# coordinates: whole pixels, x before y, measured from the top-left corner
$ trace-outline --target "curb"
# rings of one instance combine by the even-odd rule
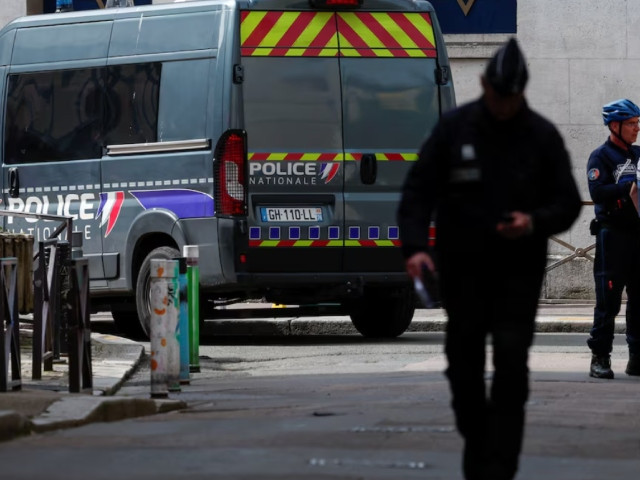
[[[181,400],[162,400],[122,397],[110,397],[78,396],[61,399],[55,402],[42,414],[29,422],[29,430],[38,433],[59,429],[70,428],[97,422],[108,422],[162,413],[186,408],[187,404]]]
[[[29,434],[31,430],[31,425],[29,420],[22,415],[14,411],[8,410],[0,410],[0,442],[9,440],[20,436]]]
[[[69,395],[64,373],[57,372],[57,377],[42,381],[31,381],[23,370],[23,389],[20,394],[31,396],[37,391],[52,390],[58,395],[42,412],[32,417],[27,414],[9,409],[0,410],[0,442],[25,435],[75,427],[97,422],[107,422],[170,412],[187,408],[186,401],[174,399],[157,399],[119,396],[115,395],[136,370],[145,357],[144,345],[131,340],[107,334],[91,333],[93,391]],[[210,334],[232,335],[347,335],[358,334],[349,317],[329,316],[315,318],[290,316],[282,318],[235,319],[219,320],[209,327]],[[592,315],[575,310],[570,313],[562,311],[557,314],[541,314],[536,319],[536,332],[577,333],[589,334],[592,324]],[[446,330],[447,317],[441,309],[418,311],[407,331],[412,332],[442,332]],[[625,317],[617,317],[614,332],[619,335],[625,331]],[[30,342],[29,331],[20,331],[21,342]],[[30,360],[28,353],[22,364]]]
[[[102,358],[92,366],[94,395],[110,396],[115,394],[138,367],[144,356],[144,349],[143,345],[128,339],[111,335],[91,333],[92,359]]]
[[[288,318],[231,320],[220,319],[207,326],[208,335],[265,336],[328,335],[358,335],[357,331],[348,317],[321,317],[311,320],[300,317],[292,317]],[[535,327],[536,333],[589,333],[592,327],[592,317],[537,316]],[[406,332],[445,332],[447,321],[445,315],[436,314],[430,317],[422,317],[414,318]],[[614,334],[622,334],[626,331],[625,318],[617,318],[615,324]]]
[[[31,373],[28,368],[22,370],[22,389],[9,392],[0,392],[2,396],[16,395],[9,403],[16,402],[16,409],[6,408],[0,411],[0,442],[9,440],[25,435],[75,427],[97,422],[108,422],[174,411],[187,408],[186,402],[174,399],[152,399],[118,396],[114,395],[139,366],[144,357],[144,346],[132,340],[111,335],[91,333],[92,379],[92,389],[79,393],[68,393],[68,374],[64,363],[57,365],[51,377],[36,381],[31,380]],[[40,400],[43,410],[38,414],[21,413],[25,401],[39,397],[45,390],[51,394],[52,401],[44,407],[48,399]],[[32,331],[20,329],[22,367],[31,364],[31,353],[29,349]]]

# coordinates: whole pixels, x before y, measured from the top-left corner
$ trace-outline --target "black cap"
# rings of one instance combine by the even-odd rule
[[[511,38],[507,43],[498,50],[490,61],[485,71],[485,77],[487,81],[499,95],[504,95],[517,94],[523,92],[528,79],[528,73],[525,59],[519,47],[515,38]]]

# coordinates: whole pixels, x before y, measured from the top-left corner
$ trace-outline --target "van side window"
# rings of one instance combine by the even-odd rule
[[[129,144],[157,142],[157,134],[161,65],[160,63],[148,63],[144,64],[118,65],[108,67],[107,82],[107,93],[105,105],[105,145]]]
[[[17,164],[98,158],[102,157],[102,150],[105,145],[156,142],[157,136],[161,63],[147,63],[94,68],[28,73],[10,75],[6,108],[5,139],[5,158],[7,164]]]
[[[5,136],[6,142],[5,154],[6,162],[12,164],[93,158],[101,157],[101,138],[103,111],[103,83],[104,69],[99,68],[53,71],[38,73],[10,74],[6,110]]]

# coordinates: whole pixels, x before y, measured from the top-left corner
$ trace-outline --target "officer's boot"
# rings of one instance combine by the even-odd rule
[[[640,353],[630,353],[628,363],[625,371],[627,375],[636,376],[640,376]]]
[[[610,355],[597,355],[593,354],[592,357],[589,376],[597,378],[614,379],[614,374],[611,369]]]

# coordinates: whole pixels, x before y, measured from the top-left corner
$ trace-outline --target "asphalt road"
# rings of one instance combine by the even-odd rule
[[[171,396],[189,404],[185,411],[99,424],[18,439],[0,445],[1,477],[19,480],[44,476],[48,479],[164,479],[351,480],[431,479],[460,480],[460,439],[453,426],[447,383],[443,375],[442,332],[409,332],[394,340],[368,340],[356,334],[291,335],[224,335],[205,333],[200,344],[200,372],[192,374],[190,384]],[[616,336],[613,366],[618,375],[614,381],[590,379],[587,374],[589,357],[585,333],[557,334],[537,334],[530,361],[532,382],[524,449],[518,480],[635,480],[640,470],[640,379],[623,375],[626,351],[622,336]],[[150,373],[145,364],[120,390],[120,395],[148,397]]]

